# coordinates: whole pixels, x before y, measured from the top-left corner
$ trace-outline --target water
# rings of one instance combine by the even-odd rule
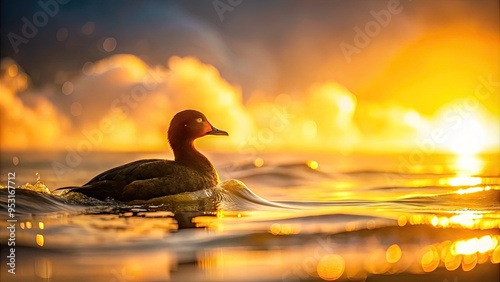
[[[0,203],[1,207],[1,281],[307,281],[499,281],[500,245],[500,176],[498,155],[471,156],[425,155],[390,155],[382,156],[360,155],[268,154],[256,156],[228,154],[213,154],[208,157],[214,161],[223,182],[217,187],[197,192],[123,204],[112,201],[100,201],[77,194],[51,193],[57,187],[82,184],[105,169],[137,159],[166,156],[153,153],[94,153],[72,163],[67,160],[68,152],[54,153],[24,153],[2,152]],[[7,177],[9,172],[15,172],[16,191],[15,196],[15,231],[9,229]],[[9,237],[15,236],[15,275],[8,273],[10,256]],[[63,170],[54,169],[54,162],[65,165]]]

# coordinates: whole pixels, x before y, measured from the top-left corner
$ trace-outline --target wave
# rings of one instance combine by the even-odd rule
[[[290,208],[285,205],[268,201],[258,196],[243,183],[237,180],[227,180],[215,187],[208,189],[154,198],[147,200],[137,200],[126,203],[110,200],[103,201],[92,198],[79,193],[65,191],[45,192],[35,191],[30,186],[18,187],[15,191],[15,211],[18,216],[55,212],[92,213],[98,212],[101,207],[103,212],[107,210],[128,207],[138,208],[161,207],[179,212],[200,211],[208,212],[220,209],[229,210],[254,210],[272,208]],[[0,207],[7,209],[9,201],[9,193],[7,188],[0,188]]]

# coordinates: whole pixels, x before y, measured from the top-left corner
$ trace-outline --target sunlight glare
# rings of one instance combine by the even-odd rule
[[[459,189],[457,192],[457,194],[461,195],[466,194],[470,194],[480,192],[485,190],[485,188],[481,187],[470,187],[472,188],[463,189]],[[479,181],[478,183],[474,182],[476,184],[465,184],[468,185],[475,185],[480,184],[481,180],[479,177]],[[466,185],[464,184],[457,184],[460,185]],[[458,178],[453,178],[456,179],[460,179]],[[475,179],[470,179],[473,180]],[[471,181],[470,183],[472,183]]]
[[[498,241],[488,235],[485,235],[478,240],[477,245],[477,249],[479,253],[486,253],[490,251],[495,249],[498,243]]]
[[[451,217],[450,220],[452,223],[460,225],[464,227],[470,228],[472,229],[475,225],[476,221],[478,221],[479,222],[482,217],[482,215],[478,214],[467,213],[463,213],[463,214],[456,215]]]
[[[448,141],[449,141],[448,145],[451,150],[457,154],[461,156],[470,156],[478,153],[484,150],[486,146],[485,140],[488,136],[485,129],[483,123],[476,117],[472,116],[466,119],[462,119],[459,127],[451,132]]]
[[[463,153],[465,154],[458,154],[455,160],[454,165],[458,175],[455,177],[448,178],[444,178],[440,180],[440,184],[454,186],[475,186],[481,184],[482,180],[481,177],[472,176],[481,173],[484,167],[484,163],[477,155],[471,154]],[[458,190],[458,194],[480,192],[474,190],[466,189],[469,191],[462,191],[463,189]],[[471,189],[475,189],[475,187],[471,187]]]
[[[469,255],[476,253],[478,250],[477,246],[478,244],[478,239],[476,238],[471,238],[473,239],[465,240],[461,240],[456,242],[455,247],[455,252],[456,254]]]
[[[484,163],[477,155],[473,154],[462,153],[457,155],[455,162],[456,167],[459,172],[462,173],[471,175],[472,174],[476,174],[480,173],[483,169],[484,167]]]
[[[340,96],[339,98],[338,96],[337,103],[339,108],[342,112],[351,113],[354,111],[355,107],[355,100],[353,97],[349,96]]]
[[[413,110],[409,110],[405,113],[404,118],[405,123],[416,128],[418,128],[420,125],[422,121],[421,122],[421,117],[419,113],[417,111]]]

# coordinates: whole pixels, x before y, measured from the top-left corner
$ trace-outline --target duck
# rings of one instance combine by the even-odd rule
[[[112,168],[99,174],[82,186],[58,188],[68,191],[80,193],[100,200],[113,199],[118,201],[127,202],[138,200],[147,200],[153,198],[206,189],[218,185],[220,181],[217,171],[211,162],[194,147],[194,140],[208,135],[223,136],[229,136],[227,132],[216,128],[209,122],[204,114],[198,111],[189,109],[177,113],[172,119],[168,129],[168,140],[174,155],[174,160],[158,159],[142,159]]]

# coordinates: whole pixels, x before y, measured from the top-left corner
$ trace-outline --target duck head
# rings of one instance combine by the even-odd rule
[[[195,110],[185,110],[176,114],[171,121],[168,131],[168,139],[172,148],[179,146],[182,144],[191,144],[196,139],[208,135],[223,135],[228,136],[227,131],[220,130],[211,125],[203,113]]]

